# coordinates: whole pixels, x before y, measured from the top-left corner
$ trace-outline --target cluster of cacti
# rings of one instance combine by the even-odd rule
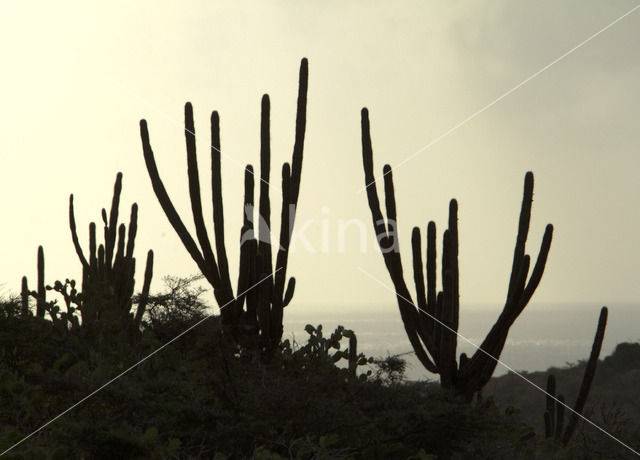
[[[21,315],[26,316],[30,314],[29,298],[32,297],[36,300],[36,317],[43,318],[48,313],[54,326],[63,330],[78,329],[80,326],[79,318],[75,313],[81,301],[81,295],[75,288],[75,280],[66,279],[64,284],[59,281],[55,281],[54,286],[45,285],[44,266],[44,251],[42,246],[39,245],[37,259],[37,291],[29,290],[27,277],[23,275],[21,290]],[[56,299],[48,302],[46,294],[47,290],[54,290],[62,295],[66,306],[66,312],[61,311]]]
[[[44,252],[42,246],[38,247],[37,270],[37,291],[29,291],[27,278],[23,276],[21,294],[23,315],[29,313],[29,297],[36,298],[36,316],[42,318],[47,311],[55,325],[65,329],[82,327],[90,328],[100,320],[104,320],[139,327],[144,313],[152,276],[153,252],[148,251],[143,287],[135,314],[130,313],[135,280],[135,259],[133,255],[135,237],[137,229],[137,205],[133,203],[127,240],[125,224],[117,227],[119,199],[122,187],[122,173],[117,174],[112,205],[108,221],[106,211],[102,209],[105,243],[96,247],[96,225],[92,222],[89,227],[89,260],[85,258],[77,236],[72,194],[69,203],[69,221],[73,243],[83,267],[82,292],[78,292],[75,280],[56,281],[53,286],[45,285],[44,266]],[[62,295],[67,311],[62,313],[56,301],[46,301],[46,290],[54,290]],[[81,325],[76,313],[80,312],[82,320]]]
[[[569,422],[564,430],[564,417],[565,401],[562,395],[556,395],[556,380],[553,374],[548,375],[547,385],[546,410],[544,414],[545,432],[545,438],[553,438],[557,441],[565,445],[569,442],[575,430],[580,417],[584,409],[592,383],[594,379],[598,360],[604,337],[608,314],[608,308],[602,307],[589,359],[586,365],[581,385],[571,415]]]
[[[342,329],[342,336],[349,339],[348,349],[344,351],[345,358],[348,362],[348,369],[350,374],[354,377],[356,376],[356,371],[358,366],[366,364],[371,361],[366,358],[362,353],[358,354],[357,349],[357,338],[355,332],[352,330]]]
[[[90,327],[99,320],[104,320],[125,323],[131,321],[136,327],[140,325],[144,312],[151,282],[153,266],[153,250],[148,250],[142,293],[135,314],[130,313],[134,291],[136,260],[133,256],[135,238],[137,230],[137,203],[132,204],[128,233],[125,224],[118,225],[118,212],[120,196],[122,188],[122,174],[118,173],[115,181],[113,197],[109,217],[104,207],[101,212],[104,225],[104,243],[96,247],[96,225],[92,221],[89,226],[89,259],[86,258],[78,240],[73,205],[73,193],[69,199],[69,221],[72,239],[77,254],[83,268],[82,275],[82,294],[78,309],[81,313],[83,327]]]
[[[358,366],[362,366],[373,362],[373,358],[368,358],[362,353],[358,353],[357,348],[357,338],[355,332],[340,325],[339,324],[329,337],[324,337],[322,325],[314,326],[307,324],[304,329],[309,335],[307,344],[300,348],[295,353],[302,356],[305,360],[327,362],[335,364],[344,359],[347,363],[346,372],[352,377],[357,377],[357,370]],[[348,338],[348,348],[342,349],[341,342],[342,338]],[[371,375],[371,370],[359,377],[364,380],[369,375]],[[285,341],[285,348],[289,347],[289,342]]]
[[[459,364],[456,360],[457,335],[459,319],[459,287],[457,203],[455,199],[450,201],[448,227],[443,237],[442,272],[442,291],[436,293],[436,230],[434,222],[429,222],[427,229],[426,268],[426,289],[422,263],[421,235],[419,228],[415,227],[412,234],[413,266],[417,303],[413,301],[404,279],[399,247],[395,197],[391,166],[385,165],[383,171],[387,215],[385,220],[382,215],[374,177],[373,158],[368,111],[362,109],[362,133],[363,161],[368,201],[378,242],[395,289],[400,312],[408,337],[418,358],[427,370],[440,375],[441,385],[470,400],[491,378],[505,343],[510,328],[528,303],[539,283],[543,273],[552,238],[553,228],[551,224],[546,227],[537,261],[527,282],[530,267],[530,256],[524,253],[529,226],[533,191],[533,175],[530,171],[525,175],[524,194],[507,298],[502,312],[479,348],[470,359],[461,353]]]
[[[36,301],[36,317],[40,318],[44,318],[45,312],[49,314],[52,321],[55,327],[65,330],[78,328],[80,326],[78,318],[75,314],[76,308],[72,306],[72,303],[78,304],[78,296],[75,287],[75,281],[66,280],[63,286],[61,282],[56,281],[54,287],[45,284],[44,266],[45,266],[43,246],[39,246],[37,256],[37,291],[29,290],[27,277],[23,275],[21,290],[21,315],[26,316],[30,314],[29,299],[32,296]],[[57,304],[57,300],[47,301],[46,291],[53,289],[60,292],[63,296],[67,310],[66,312],[62,312]],[[68,290],[68,285],[73,289],[70,293]]]
[[[279,246],[274,270],[271,250],[269,181],[270,177],[270,107],[268,94],[263,96],[261,115],[260,186],[257,237],[254,226],[254,171],[251,165],[246,166],[244,185],[244,221],[241,234],[239,274],[235,296],[230,278],[225,243],[221,177],[219,115],[214,111],[211,117],[211,140],[213,219],[215,238],[215,255],[208,237],[202,210],[196,151],[196,142],[192,106],[188,102],[185,107],[185,130],[190,200],[199,247],[185,226],[168,195],[158,172],[150,142],[146,120],[141,120],[140,125],[144,157],[154,191],[168,219],[187,250],[213,289],[215,298],[220,308],[223,324],[232,325],[236,337],[242,329],[242,336],[258,338],[259,347],[268,354],[274,350],[280,342],[283,331],[283,310],[293,298],[295,279],[286,280],[289,245],[299,196],[306,117],[308,70],[307,60],[303,59],[300,67],[295,138],[291,165],[284,163],[282,170],[282,207]]]

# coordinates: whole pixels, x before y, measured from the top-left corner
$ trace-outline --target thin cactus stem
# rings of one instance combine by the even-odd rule
[[[259,210],[258,231],[258,256],[260,261],[259,270],[260,278],[268,275],[269,279],[258,287],[260,293],[258,309],[259,321],[262,332],[263,344],[266,347],[272,332],[272,316],[273,282],[271,275],[273,271],[272,260],[270,226],[270,201],[269,197],[270,165],[270,103],[268,95],[264,95],[261,102],[260,154]]]
[[[168,195],[159,175],[150,143],[146,120],[140,120],[140,127],[141,137],[145,162],[152,184],[153,189],[160,204],[165,214],[187,250],[209,283],[213,285],[218,285],[217,279],[210,270],[203,256],[194,240],[186,228]]]
[[[212,141],[211,148],[211,174],[212,180],[211,184],[212,190],[213,212],[214,232],[216,252],[218,257],[218,268],[221,279],[229,281],[227,288],[228,290],[232,289],[230,282],[228,263],[225,244],[224,227],[224,216],[222,194],[221,163],[220,121],[218,112],[214,111],[211,116],[211,137]]]
[[[46,303],[46,297],[44,267],[44,254],[43,247],[39,245],[37,255],[37,292],[36,315],[39,318],[44,318],[45,309]]]
[[[287,163],[283,163],[282,174],[282,203],[280,236],[279,243],[280,247],[276,259],[276,273],[274,281],[274,288],[273,323],[276,329],[272,333],[272,345],[277,345],[283,333],[282,326],[283,309],[290,303],[294,294],[296,281],[293,276],[286,282],[287,274],[289,247],[297,210],[301,179],[304,141],[306,128],[306,115],[308,80],[308,59],[302,59],[299,74],[299,85],[297,103],[295,137],[291,166]],[[286,291],[284,287],[287,283]]]
[[[270,216],[271,215],[269,194],[270,180],[270,103],[268,95],[264,95],[262,99],[261,112],[261,132],[260,155],[260,181],[258,235],[258,250],[263,260],[264,275],[273,272],[271,254],[271,240],[270,229],[271,225]]]
[[[562,438],[562,443],[567,444],[571,438],[576,428],[579,418],[578,414],[582,414],[592,384],[594,379],[598,360],[604,338],[608,315],[608,311],[607,307],[602,307],[589,359],[586,365],[581,386],[569,422]]]
[[[386,267],[389,272],[395,287],[397,300],[404,327],[411,344],[420,362],[431,372],[437,372],[437,367],[427,353],[417,333],[418,318],[410,295],[402,276],[402,266],[399,252],[389,251],[388,234],[387,227],[381,211],[373,169],[373,157],[368,110],[363,108],[361,114],[361,119],[363,154],[363,164],[365,176],[365,182],[368,202],[372,215],[373,224]],[[385,189],[385,196],[392,195],[393,189]],[[392,180],[384,183],[392,185]],[[391,204],[393,200],[388,199],[387,203]]]
[[[274,299],[283,299],[283,303],[282,308],[288,304],[286,300],[288,296],[283,294],[286,277],[285,269],[288,253],[288,249],[290,240],[291,212],[291,173],[289,163],[284,163],[282,169],[282,187],[283,203],[281,212],[280,245],[276,258],[276,269],[278,269],[274,276]],[[293,294],[293,290],[295,286],[295,278],[290,279],[287,287],[287,291],[291,290],[291,297]]]
[[[216,284],[221,284],[216,261],[208,236],[204,221],[202,209],[197,161],[195,131],[192,105],[189,103],[185,103],[185,133],[188,171],[189,191],[193,217],[196,230],[196,235],[202,249],[205,264],[213,279],[216,280]]]
[[[77,234],[75,218],[74,214],[73,197],[72,193],[69,198],[69,222],[71,231],[72,239],[73,244],[77,254],[84,268],[89,268],[89,263],[85,257],[81,247],[79,241]]]
[[[140,325],[144,314],[149,297],[150,286],[153,272],[153,268],[154,254],[152,250],[148,250],[146,265],[145,269],[143,286],[139,300],[138,306],[136,312],[134,319],[135,324],[138,326]]]
[[[554,374],[549,374],[547,381],[547,386],[546,390],[547,394],[546,399],[546,410],[544,414],[545,430],[545,437],[550,438],[555,435],[557,426],[556,421],[556,383]]]
[[[116,177],[116,181],[114,186],[114,190],[108,223],[105,221],[105,259],[108,271],[111,269],[112,260],[116,237],[119,204],[122,187],[122,173],[118,172]]]
[[[138,207],[136,203],[133,203],[131,210],[130,219],[126,249],[126,253],[123,255],[127,258],[133,258],[134,244],[137,232],[137,223]]]
[[[29,313],[29,293],[27,277],[23,275],[21,285],[21,316],[26,317]]]

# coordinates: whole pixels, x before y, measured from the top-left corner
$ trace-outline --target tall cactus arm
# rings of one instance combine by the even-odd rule
[[[527,284],[526,279],[528,274],[530,262],[530,257],[524,253],[530,218],[533,192],[533,174],[529,172],[525,176],[525,182],[513,263],[506,303],[501,314],[477,351],[460,369],[461,377],[468,380],[468,392],[474,392],[481,388],[490,378],[497,365],[496,359],[501,353],[506,341],[509,330],[530,300],[541,279],[550,249],[553,232],[553,225],[547,224],[535,265]]]
[[[541,279],[551,244],[553,228],[549,223],[546,228],[537,261],[528,284],[520,298],[512,304],[505,304],[505,308],[483,342],[480,348],[493,357],[499,357],[505,345],[509,330],[528,303]],[[463,372],[472,371],[477,372],[479,377],[478,385],[484,386],[489,380],[497,365],[497,361],[478,350],[472,357]],[[523,257],[523,265],[522,272],[526,273],[529,262],[529,255]],[[478,371],[474,366],[482,367],[482,371]]]
[[[279,307],[273,305],[273,273],[270,227],[270,203],[269,192],[270,170],[270,103],[269,98],[266,94],[262,97],[261,106],[260,151],[260,169],[257,248],[258,272],[259,277],[267,276],[269,280],[258,287],[259,296],[258,303],[258,316],[261,332],[261,338],[265,349],[271,349],[277,331],[273,329],[278,327],[277,311]]]
[[[118,235],[117,248],[115,254],[115,258],[113,264],[113,273],[117,272],[125,262],[125,241],[126,227],[124,224],[120,224],[118,231]]]
[[[286,283],[289,249],[297,208],[301,178],[306,120],[308,81],[308,59],[302,58],[300,66],[296,117],[295,138],[291,164],[284,163],[282,169],[282,204],[280,228],[279,246],[276,258],[274,286],[274,303],[276,320],[282,316],[282,309],[289,304],[293,296],[295,288],[295,279],[291,278]],[[285,292],[285,282],[287,286]]]
[[[46,302],[45,278],[44,271],[44,256],[43,247],[39,245],[37,255],[37,293],[36,316],[40,318],[44,318]]]
[[[459,318],[459,294],[458,245],[457,214],[457,200],[451,200],[449,208],[449,225],[443,236],[442,272],[443,286],[441,307],[438,318],[442,324],[435,325],[440,330],[439,341],[434,345],[438,346],[437,354],[439,355],[438,362],[441,378],[442,387],[448,388],[454,386],[457,369],[456,357],[457,341],[457,334]]]
[[[448,261],[446,271],[451,275],[451,289],[450,294],[451,298],[449,318],[451,328],[457,332],[459,325],[459,265],[458,261],[459,247],[458,218],[458,207],[457,200],[453,199],[450,201],[449,214],[449,225],[448,230],[450,233],[450,237],[448,251]],[[454,342],[458,338],[454,335]],[[455,361],[455,351],[453,354]]]
[[[523,196],[515,247],[509,286],[507,296],[507,300],[516,297],[516,293],[517,279],[522,261],[525,254],[525,247],[529,228],[533,195],[533,186],[534,184],[533,175],[529,170],[525,176]]]
[[[228,285],[227,288],[231,290],[228,262],[225,243],[223,202],[222,197],[221,160],[220,121],[218,112],[213,111],[211,117],[211,180],[213,208],[213,215],[214,229],[216,252],[218,260],[218,269],[221,279]]]
[[[193,217],[196,230],[196,235],[202,249],[202,254],[208,270],[216,281],[214,285],[217,288],[220,284],[220,280],[216,261],[208,236],[203,216],[200,190],[198,169],[196,151],[196,140],[192,104],[187,102],[185,105],[185,133],[189,190],[190,199]]]
[[[73,194],[70,194],[69,201],[69,222],[73,244],[77,254],[84,268],[89,269],[89,263],[85,257],[81,248],[77,234],[74,212],[73,198]]]
[[[270,226],[271,226],[270,213],[269,180],[270,182],[270,160],[271,156],[270,147],[270,101],[268,95],[264,94],[261,103],[260,156],[259,209],[258,232],[258,250],[262,261],[262,265],[265,274],[273,272],[272,262]]]
[[[152,184],[153,189],[160,204],[168,219],[185,247],[207,280],[214,286],[219,284],[218,273],[211,271],[194,240],[186,228],[169,197],[162,181],[159,175],[152,148],[151,148],[146,120],[140,120],[140,126],[141,138],[145,162]]]
[[[96,226],[94,222],[89,223],[89,266],[91,273],[97,273],[97,251],[96,230]]]
[[[294,294],[296,281],[295,277],[291,277],[288,282],[287,285],[287,289],[286,289],[282,303],[282,308],[286,307],[290,303],[292,299]]]
[[[435,323],[433,318],[434,312],[429,310],[427,295],[425,288],[425,280],[422,266],[421,245],[421,234],[418,227],[414,227],[412,234],[412,241],[413,263],[414,280],[416,288],[416,294],[418,305],[418,323],[417,332],[437,367],[437,355],[435,352],[435,344],[433,340],[433,326]]]
[[[246,295],[246,289],[254,282],[253,278],[255,257],[254,250],[255,237],[254,232],[254,171],[251,165],[245,166],[244,185],[243,223],[240,235],[240,250],[239,271],[237,289],[238,296],[235,307],[236,311],[236,316],[240,314]],[[251,318],[255,317],[255,313],[247,300],[247,313]]]
[[[300,188],[302,167],[304,144],[306,125],[306,118],[308,83],[308,59],[302,58],[299,73],[299,85],[297,103],[296,118],[295,137],[291,167],[292,171],[291,196],[291,203],[297,206]]]
[[[545,229],[541,245],[536,262],[533,270],[521,297],[520,301],[520,305],[518,305],[518,315],[529,302],[541,280],[543,274],[550,249],[553,235],[553,225],[548,224]]]
[[[282,169],[282,200],[281,221],[279,241],[279,247],[276,258],[276,271],[274,277],[274,298],[275,302],[284,304],[283,296],[286,277],[286,270],[289,246],[292,228],[291,227],[292,223],[290,219],[292,210],[290,201],[291,199],[291,182],[290,167],[288,163],[284,163]]]
[[[27,277],[23,275],[21,285],[21,316],[26,317],[29,313],[29,293]]]
[[[242,231],[244,236],[252,238],[255,237],[254,231],[254,221],[255,217],[254,208],[255,201],[254,198],[254,170],[252,165],[248,164],[245,168],[244,183],[244,198],[243,221],[243,227]]]
[[[381,210],[373,170],[373,156],[370,133],[368,110],[364,107],[361,112],[361,120],[363,159],[366,192],[378,243],[382,253],[385,264],[393,282],[399,309],[405,330],[416,355],[421,362],[429,371],[437,373],[438,369],[427,353],[417,333],[418,314],[403,277],[400,254],[397,250],[397,233],[391,251],[388,245],[389,234]],[[384,168],[385,178],[385,199],[389,223],[393,217],[394,230],[395,228],[396,213],[392,171],[388,165]]]
[[[365,177],[365,185],[369,207],[371,211],[374,228],[378,242],[387,237],[387,230],[380,206],[374,173],[373,160],[373,155],[370,131],[370,125],[368,109],[363,108],[361,112],[361,126],[363,154],[363,165]]]
[[[387,216],[386,220],[387,224],[386,226],[388,233],[392,233],[396,235],[394,239],[394,244],[397,244],[398,237],[397,236],[397,212],[395,198],[392,167],[387,163],[383,168],[384,185],[385,195],[385,204]],[[391,232],[392,225],[395,232]]]
[[[444,297],[443,302],[443,322],[449,327],[443,331],[443,339],[448,343],[443,349],[448,361],[455,362],[457,337],[457,333],[459,322],[459,296],[458,237],[458,207],[456,199],[451,199],[449,207],[449,217],[448,228],[445,232],[444,237],[442,271]]]
[[[149,297],[149,293],[151,281],[152,280],[154,255],[152,250],[149,250],[147,256],[144,278],[143,286],[135,316],[135,324],[139,326],[142,320],[146,307]]]
[[[562,439],[563,444],[567,444],[573,434],[578,422],[579,418],[578,414],[582,414],[595,374],[599,356],[604,338],[608,315],[608,311],[607,307],[602,307],[600,314],[596,332],[589,359],[586,366],[581,386],[574,406],[574,410],[568,423]]]
[[[422,313],[427,311],[427,301],[424,275],[423,270],[422,252],[421,243],[421,233],[419,227],[414,227],[412,231],[412,237],[411,241],[412,245],[413,267],[414,280],[416,288],[416,296],[418,307]]]
[[[133,253],[134,249],[135,239],[137,232],[137,223],[138,207],[136,203],[133,203],[131,209],[130,219],[128,231],[128,235],[126,249],[125,257],[129,258],[133,257]]]
[[[118,171],[114,187],[114,192],[109,216],[108,225],[105,218],[105,255],[107,268],[111,269],[117,232],[118,209],[122,187],[122,173]]]
[[[428,312],[433,315],[435,312],[437,300],[436,277],[437,268],[436,263],[436,257],[437,253],[436,246],[436,222],[430,221],[427,227],[427,251],[426,256],[427,300]]]

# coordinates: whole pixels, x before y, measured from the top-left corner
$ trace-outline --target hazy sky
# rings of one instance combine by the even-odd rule
[[[272,214],[279,217],[279,173],[281,162],[290,160],[293,142],[299,59],[309,58],[308,120],[297,229],[303,229],[315,252],[299,243],[289,259],[290,273],[299,278],[293,308],[363,308],[368,305],[395,305],[395,296],[357,270],[361,267],[385,283],[391,284],[375,242],[363,184],[360,136],[360,108],[369,107],[377,175],[385,164],[400,165],[405,159],[633,8],[634,1],[511,2],[456,2],[272,1],[200,2],[114,1],[97,6],[88,2],[6,1],[0,7],[0,39],[3,63],[0,91],[0,150],[3,156],[1,190],[4,212],[0,281],[5,289],[17,292],[24,273],[35,284],[37,246],[45,246],[47,282],[81,275],[68,228],[68,195],[74,193],[81,244],[88,246],[88,222],[100,222],[100,208],[109,206],[116,172],[124,172],[121,214],[127,224],[131,202],[140,205],[136,248],[141,282],[146,250],[156,251],[153,290],[162,288],[162,276],[193,274],[197,269],[165,217],[153,193],[144,164],[139,136],[139,119],[146,118],[161,175],[185,222],[192,228],[188,197],[183,125],[184,102],[193,102],[200,157],[203,202],[209,206],[209,116],[213,109],[220,111],[227,246],[234,280],[237,275],[238,234],[241,222],[243,168],[246,163],[259,164],[260,95],[269,93],[272,105]],[[574,301],[605,304],[640,301],[640,182],[638,176],[640,145],[640,53],[640,13],[639,9],[400,167],[394,173],[406,280],[411,286],[410,228],[436,220],[440,247],[450,197],[459,201],[461,303],[504,304],[526,170],[535,173],[535,196],[528,249],[536,257],[545,224],[554,223],[555,233],[546,271],[533,301],[539,303]],[[360,220],[366,230],[363,253],[357,223],[350,226],[340,251],[340,221]]]

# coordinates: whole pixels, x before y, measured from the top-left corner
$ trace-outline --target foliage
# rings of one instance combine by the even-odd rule
[[[285,341],[268,362],[258,354],[240,353],[218,317],[211,317],[149,359],[144,358],[170,340],[168,334],[203,318],[204,306],[197,300],[202,291],[191,284],[198,278],[167,278],[167,291],[154,295],[140,340],[132,346],[116,337],[101,347],[81,335],[61,331],[50,322],[34,316],[16,315],[21,303],[16,299],[3,302],[0,315],[0,453],[136,363],[142,363],[9,452],[5,458],[37,459],[166,458],[362,459],[509,458],[588,458],[584,452],[620,452],[597,436],[579,429],[575,439],[564,449],[545,441],[542,433],[536,435],[523,420],[519,411],[498,406],[488,401],[472,406],[456,399],[433,383],[403,381],[404,362],[399,356],[372,359],[356,353],[359,370],[371,365],[375,371],[354,379],[348,365],[350,351],[345,341],[352,342],[356,334],[342,326],[326,336],[321,326],[307,326],[308,338],[304,344]],[[629,424],[621,414],[604,407],[602,424],[621,431]],[[632,441],[637,434],[620,431],[620,435]]]
[[[167,291],[149,295],[147,299],[147,305],[145,315],[143,319],[143,327],[152,329],[157,336],[170,339],[207,316],[206,311],[208,307],[200,297],[208,291],[202,287],[194,287],[193,284],[205,278],[200,273],[183,278],[172,276],[165,276],[163,280]],[[141,295],[137,295],[133,297],[134,304],[139,301]]]
[[[372,361],[376,368],[375,379],[387,385],[394,385],[403,382],[405,378],[406,365],[406,361],[401,358],[402,354],[398,355],[389,355],[384,358],[376,358]]]

